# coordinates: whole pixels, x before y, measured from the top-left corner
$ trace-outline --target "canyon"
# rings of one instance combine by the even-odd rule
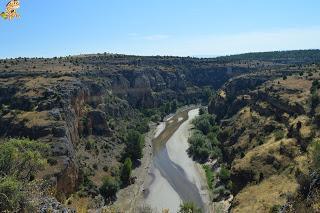
[[[297,51],[267,54],[244,55],[207,59],[202,59],[187,57],[167,57],[153,56],[147,57],[105,54],[86,55],[55,58],[21,58],[0,60],[0,138],[29,138],[48,145],[50,149],[47,154],[48,166],[42,171],[38,173],[36,178],[47,180],[55,190],[54,196],[47,195],[36,199],[43,199],[40,209],[57,203],[64,204],[68,208],[80,211],[79,203],[86,204],[84,209],[99,209],[107,204],[100,199],[98,187],[102,184],[103,176],[114,174],[119,167],[125,147],[125,134],[128,129],[137,128],[144,133],[148,132],[148,124],[160,122],[165,115],[171,112],[165,108],[176,104],[180,107],[192,104],[208,105],[208,112],[215,115],[221,129],[218,138],[222,145],[223,161],[230,169],[231,173],[233,201],[231,207],[232,212],[245,212],[252,208],[257,212],[267,212],[271,209],[286,206],[301,207],[305,202],[294,197],[299,191],[300,182],[296,179],[303,175],[308,176],[308,146],[319,134],[317,127],[320,106],[310,106],[312,83],[319,79],[319,50],[309,51]],[[71,199],[75,193],[82,194],[76,199]],[[92,186],[84,185],[89,179]]]

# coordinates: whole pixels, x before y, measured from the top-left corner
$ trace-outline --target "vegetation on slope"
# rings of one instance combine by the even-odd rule
[[[195,160],[203,164],[203,168],[205,172],[209,189],[211,189],[214,196],[214,200],[217,201],[221,200],[229,195],[232,188],[232,183],[230,179],[230,173],[226,166],[222,165],[218,170],[214,171],[212,162],[221,162],[223,159],[221,143],[218,139],[218,135],[220,134],[220,129],[215,120],[215,116],[209,114],[205,109],[201,108],[199,112],[199,116],[193,120],[194,129],[191,136],[188,140],[190,146],[188,150],[189,155]]]
[[[194,203],[190,202],[185,202],[181,204],[178,213],[200,213],[202,212],[200,208],[197,207]]]
[[[43,169],[46,164],[45,154],[49,147],[36,141],[25,139],[8,139],[1,142],[0,147],[0,210],[9,212],[26,211],[33,211],[36,207],[31,198],[36,195],[32,193],[41,193],[39,192],[33,191],[32,186],[35,182],[35,176],[39,170]]]
[[[219,127],[216,125],[214,116],[210,115],[206,112],[204,112],[193,120],[192,124],[193,123],[195,130],[191,136],[188,140],[190,146],[188,150],[189,155],[195,160],[203,163],[209,160],[209,158],[214,159],[218,159],[222,157],[222,154],[220,148],[220,144],[217,138],[219,131]]]
[[[232,205],[232,212],[244,212],[248,211],[265,212],[282,210],[284,212],[305,212],[306,208],[310,212],[317,212],[319,186],[318,182],[319,178],[316,163],[320,155],[318,149],[317,143],[319,136],[318,123],[319,109],[318,98],[319,64],[294,67],[296,72],[283,74],[263,80],[263,72],[257,72],[256,76],[245,76],[233,79],[225,85],[219,93],[225,96],[219,96],[212,103],[211,113],[216,113],[220,120],[221,132],[218,136],[223,148],[224,161],[230,169],[225,175],[232,179],[232,191],[234,198]],[[293,67],[288,67],[289,71]],[[261,83],[256,83],[261,79]]]
[[[220,61],[233,61],[246,60],[251,61],[249,60],[266,61],[275,61],[289,63],[310,63],[319,62],[320,60],[320,50],[301,50],[285,51],[263,52],[251,53],[247,53],[243,54],[226,56],[216,58]]]

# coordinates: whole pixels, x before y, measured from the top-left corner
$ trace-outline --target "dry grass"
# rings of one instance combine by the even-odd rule
[[[281,86],[286,88],[288,89],[297,90],[306,91],[310,91],[311,85],[312,85],[312,81],[304,79],[299,78],[299,77],[294,76],[290,76],[285,80],[279,80]]]
[[[280,99],[285,101],[286,102],[290,105],[294,106],[297,104],[306,107],[307,104],[309,100],[310,94],[310,89],[312,84],[312,80],[307,80],[307,79],[295,76],[290,76],[285,80],[281,79],[277,79],[268,83],[268,85],[273,87],[275,91],[275,95],[279,95]]]
[[[29,128],[33,127],[34,126],[46,126],[50,125],[52,121],[50,121],[50,117],[48,111],[43,111],[39,112],[33,111],[35,112],[27,112],[19,114],[17,118],[20,120],[25,121],[26,123],[25,125]]]
[[[70,198],[72,203],[70,203],[72,204],[68,206],[77,210],[75,211],[78,213],[86,213],[88,212],[88,208],[90,200],[89,198],[83,198],[74,197]]]
[[[286,201],[286,193],[294,193],[297,189],[298,185],[296,182],[294,177],[290,177],[282,175],[274,175],[263,181],[258,185],[248,186],[241,191],[235,198],[234,202],[240,204],[233,208],[233,213],[240,213],[257,212],[261,213],[265,212],[269,212],[273,205],[283,205]]]

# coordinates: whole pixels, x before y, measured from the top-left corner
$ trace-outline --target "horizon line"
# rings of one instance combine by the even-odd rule
[[[48,57],[38,56],[31,56],[25,57],[27,56],[22,56],[6,58],[0,58],[0,60],[8,60],[25,58],[30,59],[50,59],[57,58],[78,57],[86,57],[100,55],[116,55],[121,56],[142,57],[170,57],[175,58],[173,57],[182,58],[190,58],[209,59],[213,59],[222,57],[239,56],[237,55],[252,54],[267,53],[278,52],[282,52],[303,51],[320,51],[320,49],[318,48],[314,48],[310,49],[293,49],[281,50],[259,51],[246,52],[240,53],[232,54],[205,54],[185,55],[187,56],[179,55],[159,55],[161,54],[153,55],[134,54],[124,53],[114,53],[108,52],[86,53],[81,53],[69,55],[52,56]]]

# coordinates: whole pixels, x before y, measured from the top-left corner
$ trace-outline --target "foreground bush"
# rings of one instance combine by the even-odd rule
[[[23,204],[25,199],[23,198],[27,195],[25,195],[22,188],[23,184],[22,182],[10,176],[7,176],[0,179],[0,208],[1,212],[4,211],[13,212],[21,209],[21,207]]]
[[[30,181],[34,179],[36,173],[46,165],[46,160],[44,155],[48,148],[47,146],[39,142],[27,139],[10,139],[5,141],[0,144],[0,212],[23,212],[28,205],[26,197],[30,196],[26,190],[26,186]]]
[[[46,160],[43,156],[43,152],[44,153],[48,147],[45,145],[38,142],[27,139],[10,139],[0,145],[0,167],[1,175],[5,175],[14,176],[18,179],[28,180],[34,176],[37,171],[43,168],[46,164]]]

